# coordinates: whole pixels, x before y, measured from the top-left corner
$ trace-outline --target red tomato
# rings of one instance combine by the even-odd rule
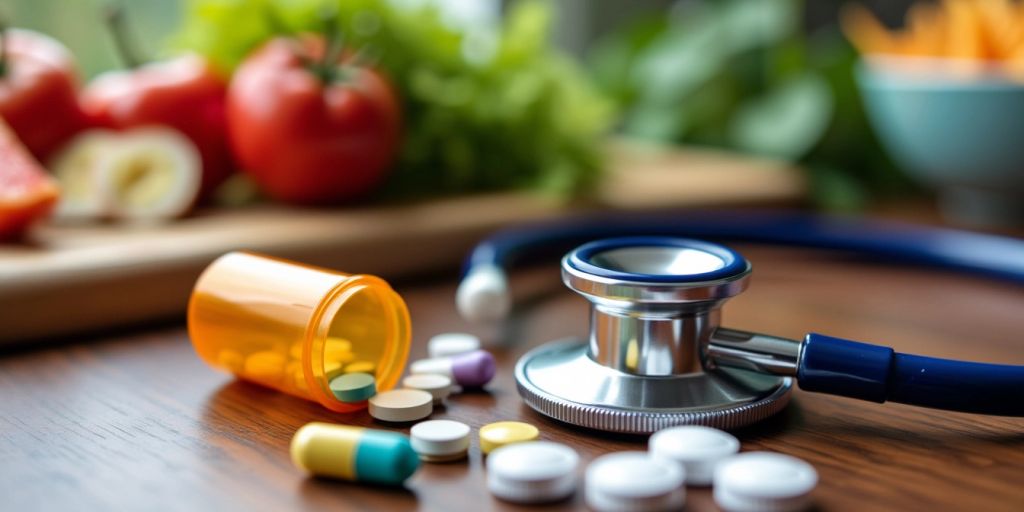
[[[5,58],[0,73],[0,115],[36,158],[44,161],[69,138],[84,127],[86,122],[77,102],[77,80],[72,57],[66,48],[57,41],[43,34],[23,29],[9,29],[3,32]]]
[[[400,117],[397,99],[389,83],[373,69],[338,63],[336,78],[326,80],[314,73],[309,63],[321,61],[324,49],[323,38],[307,37],[300,40],[280,38],[270,41],[247,58],[236,71],[229,86],[227,108],[229,131],[234,152],[243,170],[249,173],[266,194],[280,201],[302,204],[333,203],[360,198],[382,183],[395,158],[400,132]]]
[[[19,140],[5,122],[0,119],[0,242],[19,238],[36,219],[46,216],[53,208],[59,196],[59,190],[54,180],[50,177]]]
[[[207,198],[232,172],[233,166],[228,140],[224,104],[227,85],[205,58],[193,55],[186,55],[172,60],[146,64],[130,70],[109,72],[96,77],[82,93],[81,102],[84,110],[96,125],[116,129],[122,129],[148,125],[164,125],[180,131],[196,145],[202,160],[202,179],[199,199]]]

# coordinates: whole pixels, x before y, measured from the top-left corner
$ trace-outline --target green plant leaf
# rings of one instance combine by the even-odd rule
[[[827,83],[817,74],[808,72],[787,80],[764,94],[747,102],[736,113],[730,122],[730,139],[735,146],[748,151],[787,159],[794,162],[810,151],[826,132],[832,118],[833,97]]]

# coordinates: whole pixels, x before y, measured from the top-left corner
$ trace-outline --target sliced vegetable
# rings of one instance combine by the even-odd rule
[[[103,73],[90,82],[82,94],[82,106],[95,125],[117,130],[152,125],[170,126],[188,137],[199,150],[202,160],[201,200],[210,197],[216,189],[234,170],[228,141],[225,110],[226,82],[206,59],[198,55],[184,55],[171,60],[141,64],[136,51],[127,38],[118,10],[111,12],[111,24],[125,63],[130,69]]]
[[[49,168],[59,182],[63,192],[55,213],[59,219],[69,221],[88,221],[103,217],[106,213],[106,206],[100,194],[97,170],[102,159],[117,144],[118,134],[108,130],[96,129],[80,133],[67,143],[61,151],[50,161]]]
[[[170,219],[186,214],[195,202],[200,189],[201,175],[201,161],[199,152],[193,143],[181,133],[169,128],[148,127],[135,129],[120,135],[113,146],[102,155],[95,170],[99,196],[107,212],[115,218],[134,221],[157,221]]]
[[[11,241],[22,237],[34,222],[48,215],[52,210],[59,196],[58,187],[5,122],[0,119],[0,241]]]

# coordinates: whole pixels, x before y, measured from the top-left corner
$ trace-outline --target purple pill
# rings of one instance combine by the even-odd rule
[[[451,357],[451,373],[456,383],[464,388],[479,388],[488,383],[494,376],[496,372],[496,363],[494,357],[488,352],[481,350],[471,352]]]

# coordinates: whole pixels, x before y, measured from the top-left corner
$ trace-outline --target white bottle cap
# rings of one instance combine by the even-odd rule
[[[451,394],[452,388],[452,380],[448,376],[437,374],[416,374],[405,377],[402,382],[402,387],[410,389],[416,389],[430,393],[435,403],[441,402]]]
[[[469,321],[479,323],[500,321],[506,317],[511,307],[511,300],[508,288],[507,279],[504,272],[500,267],[493,265],[477,265],[463,279],[456,290],[456,303],[457,309],[463,318]]]
[[[752,452],[734,456],[721,462],[717,467],[714,474],[714,498],[718,506],[728,511],[743,512],[747,511],[790,512],[803,510],[811,504],[811,492],[817,484],[818,475],[811,465],[797,458],[781,454],[766,452]]]
[[[470,427],[463,423],[450,420],[431,420],[415,424],[410,431],[410,440],[413,450],[419,455],[422,460],[429,462],[444,462],[462,459],[466,456],[470,441]]]
[[[466,333],[442,333],[431,338],[428,342],[428,355],[432,358],[451,356],[471,352],[480,349],[481,345],[480,339],[476,336]]]
[[[417,360],[411,363],[409,370],[410,374],[435,374],[444,375],[450,378],[452,377],[452,363],[450,358],[445,357],[443,358],[433,358]]]
[[[712,484],[715,465],[739,451],[740,443],[735,437],[723,431],[703,426],[679,426],[661,430],[652,435],[649,442],[649,451],[653,456],[675,461],[683,466],[687,484],[705,486]]]
[[[587,505],[598,511],[642,512],[681,509],[685,503],[684,471],[680,465],[674,462],[654,457],[645,452],[628,451],[608,454],[595,459],[587,469],[585,480],[585,498]]]
[[[486,460],[488,488],[494,496],[507,501],[519,503],[540,503],[557,501],[564,499],[573,493],[575,488],[575,472],[579,462],[579,456],[573,449],[563,444],[544,441],[529,442],[512,444],[500,447],[489,454]]]

